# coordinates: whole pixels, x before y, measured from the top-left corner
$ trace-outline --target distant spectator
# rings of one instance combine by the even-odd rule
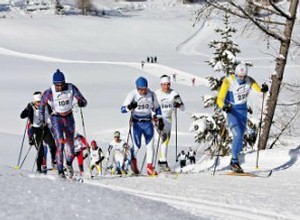
[[[150,61],[150,58],[148,56],[147,58],[147,63],[151,62]]]
[[[145,61],[143,59],[141,62],[141,67],[144,68]]]
[[[153,63],[153,57],[150,57],[150,62]]]
[[[157,57],[155,55],[154,59],[154,63],[157,63]]]
[[[192,79],[192,85],[194,88],[195,84],[195,80],[197,79],[193,78]]]
[[[178,74],[174,73],[172,74],[173,78],[173,81],[176,81],[176,75]]]

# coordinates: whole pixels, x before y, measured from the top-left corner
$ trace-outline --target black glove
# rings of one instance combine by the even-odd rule
[[[159,118],[158,121],[158,125],[157,126],[159,131],[162,131],[164,127],[164,123],[162,118]]]
[[[232,107],[232,105],[230,104],[228,105],[223,107],[222,110],[226,112],[227,113],[229,113],[231,111]]]
[[[261,92],[266,93],[264,92],[268,92],[269,89],[267,84],[265,83],[263,84],[262,84],[261,88]]]
[[[30,146],[35,145],[35,142],[33,137],[32,137],[30,138],[29,139],[29,145],[32,145]]]
[[[85,102],[81,101],[78,101],[77,103],[79,107],[85,107],[86,106]]]
[[[137,106],[137,102],[133,101],[126,107],[130,110],[132,110],[136,108]]]
[[[45,129],[47,126],[46,122],[42,121],[40,121],[39,126],[40,124],[40,128]]]
[[[251,107],[249,106],[247,109],[247,111],[250,112],[248,113],[252,115],[253,113],[253,111]]]
[[[178,95],[177,94],[174,98],[174,107],[177,108],[181,106],[182,104],[183,106],[183,103],[180,96]]]

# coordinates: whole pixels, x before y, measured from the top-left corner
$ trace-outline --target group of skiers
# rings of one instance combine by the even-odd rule
[[[171,89],[171,82],[170,77],[166,75],[162,75],[160,78],[160,88],[155,92],[148,88],[148,82],[146,78],[142,77],[137,78],[135,82],[136,88],[127,95],[120,112],[124,113],[131,112],[130,118],[130,122],[132,129],[130,130],[133,141],[133,145],[131,149],[131,169],[135,174],[139,174],[139,168],[138,170],[136,155],[141,146],[142,135],[145,139],[146,145],[146,165],[148,175],[157,175],[157,171],[153,167],[156,157],[153,143],[155,134],[154,127],[156,128],[158,135],[158,139],[161,139],[161,143],[158,164],[162,171],[171,171],[167,161],[167,153],[171,135],[172,119],[172,114],[178,108],[184,111],[184,105],[180,96],[175,90]]]
[[[52,166],[56,168],[60,176],[65,178],[64,159],[65,157],[68,174],[71,178],[74,174],[72,163],[75,157],[77,157],[80,175],[84,173],[83,162],[84,158],[90,158],[89,166],[91,174],[95,167],[100,175],[102,171],[102,163],[105,158],[107,165],[110,161],[113,163],[111,169],[112,173],[124,174],[128,172],[128,165],[134,173],[139,174],[137,154],[142,145],[142,135],[145,139],[146,151],[146,166],[148,175],[158,175],[155,166],[157,153],[154,148],[155,129],[160,145],[158,160],[158,164],[161,171],[171,171],[167,160],[168,148],[171,136],[172,120],[173,115],[177,116],[177,109],[184,111],[185,107],[180,95],[171,88],[171,81],[169,75],[161,75],[160,80],[160,88],[154,92],[149,88],[147,79],[141,76],[135,80],[135,89],[128,93],[121,108],[122,113],[130,113],[130,128],[128,136],[132,139],[132,146],[128,147],[128,142],[121,140],[119,131],[114,132],[114,140],[110,143],[106,156],[94,140],[89,145],[84,136],[75,133],[75,123],[73,115],[74,100],[76,99],[78,107],[82,108],[87,106],[87,101],[76,86],[65,81],[65,75],[58,69],[53,75],[53,85],[43,93],[38,91],[33,94],[33,101],[28,104],[21,114],[21,118],[28,118],[28,135],[30,144],[35,146],[37,150],[37,156],[36,160],[37,172],[44,172],[47,148],[43,145],[48,145],[50,149]],[[247,97],[252,88],[259,92],[268,92],[268,86],[264,83],[261,88],[253,78],[248,76],[248,70],[246,65],[242,63],[236,66],[235,73],[224,79],[217,98],[217,105],[227,113],[228,125],[233,135],[232,150],[232,158],[229,167],[235,172],[243,172],[238,159],[238,155],[242,148],[242,143],[247,121]],[[190,163],[194,165],[196,152],[190,148],[189,155]],[[185,165],[184,151],[178,157],[181,167]]]
[[[177,155],[177,162],[179,159],[180,165],[181,169],[182,168],[186,166],[186,160],[188,159],[190,163],[191,164],[195,164],[196,162],[196,157],[195,159],[196,153],[195,149],[194,151],[190,146],[188,152],[187,151],[187,155],[183,149],[180,153],[180,154]]]

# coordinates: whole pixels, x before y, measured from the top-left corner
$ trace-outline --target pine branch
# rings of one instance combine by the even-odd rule
[[[290,119],[284,126],[279,133],[275,138],[273,142],[271,144],[269,148],[270,149],[272,149],[275,144],[279,139],[284,132],[290,125],[294,119],[295,119],[299,112],[298,110],[294,115],[294,116],[290,118]]]

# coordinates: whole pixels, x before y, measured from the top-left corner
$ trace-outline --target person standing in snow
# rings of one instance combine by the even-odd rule
[[[99,146],[98,148],[97,142],[94,140],[92,141],[91,141],[90,158],[90,166],[89,164],[91,174],[92,176],[90,177],[94,177],[94,175],[92,175],[94,168],[98,169],[97,170],[98,176],[100,176],[102,172],[102,162],[104,159],[105,158],[102,150]]]
[[[191,81],[192,79],[192,85],[194,88],[195,84],[196,78],[192,78]]]
[[[243,145],[243,139],[246,127],[247,121],[247,98],[249,93],[251,89],[264,93],[268,91],[268,86],[264,83],[261,88],[255,81],[252,77],[248,76],[248,70],[247,66],[243,63],[236,65],[235,73],[229,76],[224,78],[217,98],[217,105],[227,113],[227,123],[233,135],[232,146],[231,145],[232,158],[230,164],[230,169],[235,172],[240,173],[244,172],[240,165],[238,157]]]
[[[43,140],[48,145],[50,149],[52,166],[54,167],[56,163],[55,154],[56,156],[56,146],[52,134],[50,130],[50,125],[44,127],[40,124],[39,117],[39,107],[41,102],[42,94],[39,90],[33,94],[33,102],[28,103],[27,107],[23,110],[20,116],[22,119],[27,118],[29,119],[28,131],[29,137],[29,141],[30,145],[34,145],[38,152],[36,160],[37,166],[37,172],[40,173],[42,172],[42,165],[44,166],[48,165],[46,163],[46,156],[43,144]],[[46,105],[45,113],[47,119],[51,111],[50,105]],[[44,168],[43,173],[46,173],[46,167]]]
[[[74,147],[75,157],[77,157],[77,160],[79,168],[80,176],[82,176],[84,172],[84,168],[83,163],[85,158],[88,157],[88,151],[89,147],[88,143],[86,139],[83,135],[79,134],[77,134],[74,141]]]
[[[148,88],[148,82],[144,77],[140,77],[135,81],[136,89],[132,91],[127,95],[123,104],[121,108],[121,112],[124,113],[131,112],[131,116],[130,120],[132,120],[131,135],[133,139],[133,145],[131,149],[131,166],[132,170],[135,174],[139,174],[139,171],[137,165],[136,155],[141,146],[142,135],[144,136],[146,144],[147,164],[147,175],[157,175],[157,173],[154,169],[152,164],[154,153],[153,138],[154,140],[154,127],[152,121],[152,112],[154,113],[157,120],[158,126],[158,130],[161,131],[164,127],[161,110],[160,106],[156,97],[155,93]]]
[[[163,171],[170,171],[170,169],[167,160],[168,146],[170,141],[172,125],[172,115],[174,111],[178,108],[182,111],[185,109],[184,104],[180,96],[175,90],[171,89],[171,82],[170,77],[166,75],[162,75],[160,78],[160,89],[158,89],[155,93],[157,97],[159,103],[161,107],[164,125],[165,125],[164,128],[160,134],[162,143],[160,149],[158,164],[162,172]]]
[[[45,122],[45,108],[48,102],[52,109],[52,113],[50,117],[51,122],[53,127],[53,133],[57,148],[56,158],[57,164],[58,174],[63,178],[65,178],[64,169],[63,171],[64,153],[65,153],[66,161],[67,169],[68,167],[70,177],[72,178],[74,173],[72,165],[74,157],[74,142],[75,122],[72,111],[73,107],[74,98],[78,99],[77,100],[78,107],[85,107],[87,104],[87,102],[76,86],[70,83],[66,83],[64,74],[58,69],[53,75],[53,85],[43,93],[40,108],[40,120],[43,125]]]
[[[114,140],[113,140],[110,142],[106,156],[107,160],[107,163],[109,163],[111,157],[113,164],[112,174],[116,173],[119,174],[126,174],[127,172],[127,168],[129,161],[129,159],[127,153],[127,148],[126,143],[122,140],[120,138],[120,133],[119,131],[115,131],[114,134]]]
[[[187,155],[188,159],[190,160],[190,164],[195,164],[195,158],[196,152],[190,147],[188,152]]]

